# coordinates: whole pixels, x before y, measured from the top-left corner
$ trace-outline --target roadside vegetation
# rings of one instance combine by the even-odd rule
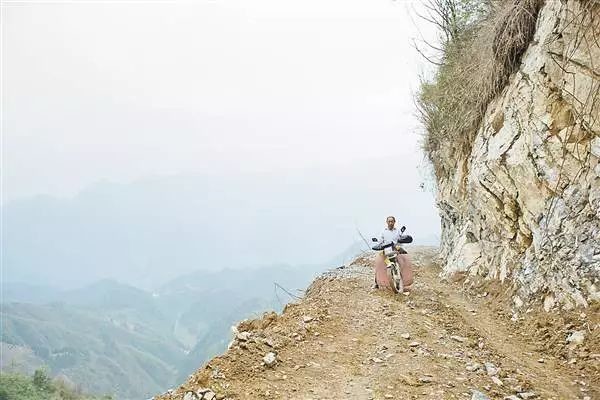
[[[61,380],[52,380],[43,369],[39,369],[34,372],[33,376],[28,376],[16,373],[8,373],[2,372],[0,375],[0,400],[112,400],[111,396],[105,396],[97,397],[83,394],[78,390],[71,387]]]

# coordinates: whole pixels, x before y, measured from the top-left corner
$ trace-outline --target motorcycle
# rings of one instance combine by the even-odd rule
[[[384,265],[376,266],[375,274],[377,283],[379,287],[390,287],[394,293],[403,293],[405,287],[411,285],[413,280],[412,273],[412,266],[406,251],[398,245],[412,243],[413,239],[410,235],[404,235],[406,227],[402,225],[401,234],[397,242],[382,243],[376,238],[372,238],[372,241],[378,243],[371,248],[380,252]]]

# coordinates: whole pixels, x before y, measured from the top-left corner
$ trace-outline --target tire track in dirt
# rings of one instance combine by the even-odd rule
[[[577,387],[573,391],[573,382],[554,360],[546,355],[538,353],[536,347],[523,341],[507,329],[503,324],[499,323],[497,316],[491,315],[489,311],[480,307],[474,308],[472,304],[466,303],[466,299],[462,296],[450,293],[446,298],[448,304],[452,304],[451,309],[456,319],[461,319],[469,328],[469,337],[484,338],[483,345],[488,348],[486,354],[490,360],[495,360],[496,365],[510,365],[515,372],[518,370],[522,372],[520,375],[527,377],[526,382],[528,387],[535,388],[536,392],[545,397],[576,398]],[[552,381],[552,387],[550,388],[534,383]],[[476,310],[476,315],[468,311],[469,309]]]
[[[467,301],[464,296],[447,290],[441,291],[436,281],[431,280],[432,286],[437,286],[433,291],[446,307],[438,303],[440,321],[448,328],[453,330],[453,334],[468,338],[469,346],[477,349],[470,361],[479,363],[492,362],[497,367],[509,372],[516,377],[522,387],[527,390],[531,390],[545,398],[577,398],[577,388],[571,387],[573,382],[560,368],[555,361],[537,352],[534,346],[522,341],[511,332],[493,315],[487,310]],[[551,382],[551,386],[541,385],[537,382]]]

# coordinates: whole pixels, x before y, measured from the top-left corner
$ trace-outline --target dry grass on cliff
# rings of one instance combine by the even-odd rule
[[[445,44],[441,64],[436,75],[432,81],[422,83],[417,102],[420,118],[426,129],[423,146],[425,151],[433,165],[438,180],[450,175],[456,166],[452,159],[468,156],[478,128],[487,106],[506,86],[511,75],[519,66],[521,58],[533,37],[538,16],[543,0],[504,0],[489,4],[484,13],[477,15],[475,20],[463,25],[460,32]],[[447,4],[456,0],[446,0]],[[467,14],[463,19],[470,19]]]

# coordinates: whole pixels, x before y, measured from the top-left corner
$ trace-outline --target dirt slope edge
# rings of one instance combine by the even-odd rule
[[[572,322],[565,328],[563,319],[553,319],[543,315],[522,319],[501,310],[511,309],[501,291],[475,294],[464,282],[441,282],[434,248],[416,248],[410,251],[417,269],[413,292],[407,296],[369,290],[372,279],[371,256],[360,257],[347,267],[326,273],[314,281],[301,301],[287,306],[282,314],[268,313],[260,319],[240,323],[237,335],[228,351],[203,366],[180,387],[163,395],[156,396],[154,400],[245,399],[471,399],[475,390],[492,399],[600,399],[598,363],[600,352],[597,340],[599,325],[597,312],[586,316],[584,325]],[[567,342],[567,338],[585,328],[582,340]],[[548,346],[548,331],[554,337],[563,337],[553,346]],[[579,321],[581,317],[574,314],[571,321]]]

